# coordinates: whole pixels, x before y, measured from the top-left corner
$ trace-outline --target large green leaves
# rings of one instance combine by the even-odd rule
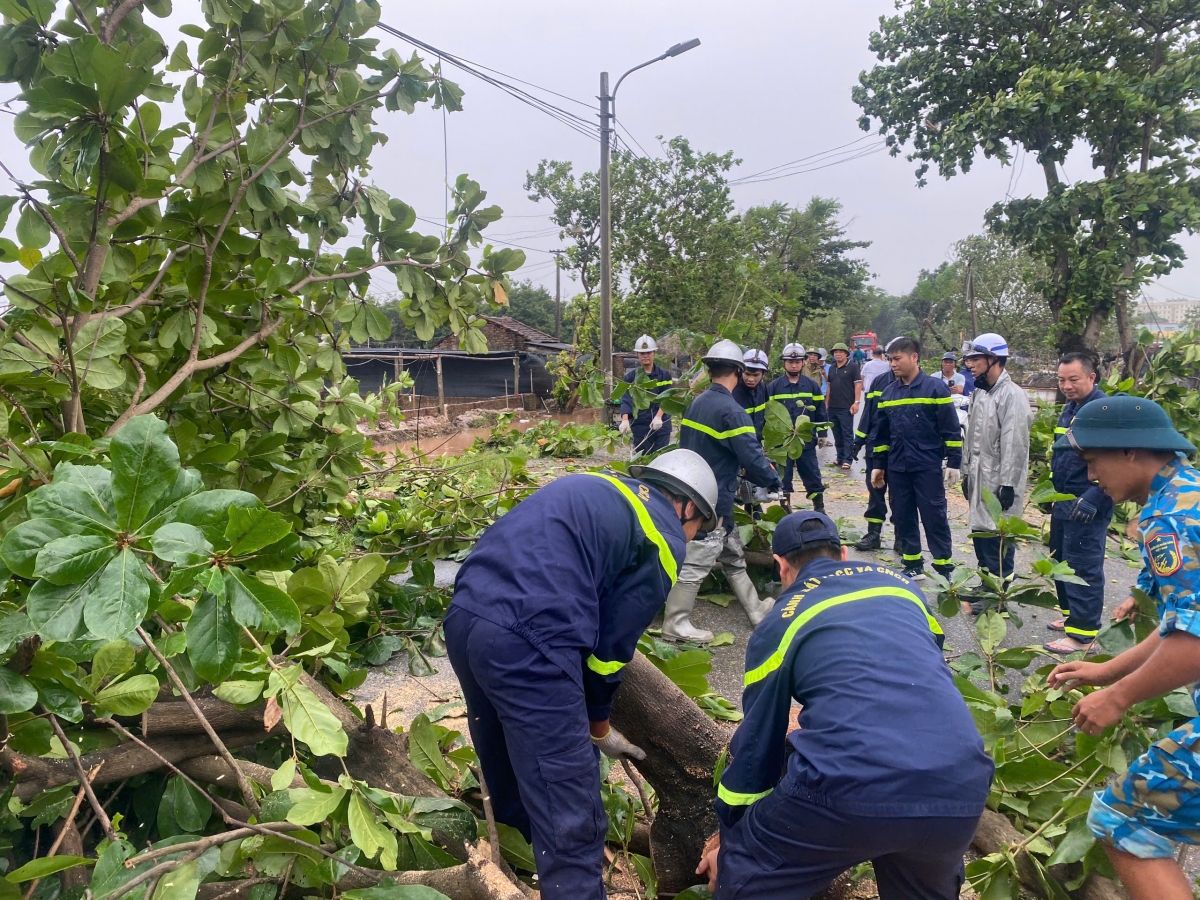
[[[289,635],[295,635],[300,629],[300,614],[296,603],[282,590],[262,582],[235,568],[229,568],[224,573],[225,593],[231,603],[233,617],[239,624],[273,633],[285,632]]]
[[[145,562],[127,547],[108,563],[98,576],[84,608],[84,620],[89,630],[98,637],[113,640],[125,637],[140,625],[147,612],[151,590]]]
[[[345,756],[348,745],[348,738],[340,723],[330,710],[307,686],[300,682],[301,670],[299,666],[291,666],[281,670],[273,670],[269,677],[267,695],[276,697],[282,710],[284,724],[295,738],[304,742],[315,755]]]
[[[50,541],[37,555],[34,577],[44,579],[52,584],[62,586],[74,584],[88,578],[106,564],[114,555],[113,543],[109,538],[97,535],[70,535]]]
[[[111,444],[112,468],[112,492],[118,525],[124,532],[135,531],[155,503],[173,484],[180,466],[178,450],[167,435],[166,424],[155,416],[146,415],[133,418],[118,431]]]
[[[240,651],[240,631],[226,603],[211,594],[206,593],[197,603],[188,625],[188,657],[196,671],[203,678],[214,683],[219,683],[232,676]]]
[[[38,700],[38,692],[28,679],[5,667],[0,667],[0,713],[8,715],[30,710]]]

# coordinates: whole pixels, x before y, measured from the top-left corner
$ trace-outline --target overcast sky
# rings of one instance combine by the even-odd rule
[[[754,173],[864,138],[850,93],[860,71],[875,62],[866,45],[879,16],[893,12],[892,0],[745,0],[737,5],[711,0],[612,0],[597,4],[550,2],[546,0],[440,0],[420,5],[383,0],[383,22],[446,51],[593,105],[602,68],[613,77],[682,41],[698,36],[701,47],[630,75],[618,94],[620,121],[648,153],[661,155],[656,136],[685,135],[699,151],[731,151],[744,162],[732,176]],[[479,182],[507,216],[487,230],[489,235],[543,251],[562,245],[545,216],[549,206],[530,202],[522,189],[525,174],[543,158],[572,160],[578,172],[596,168],[599,144],[469,75],[446,68],[465,90],[464,111],[445,116],[426,105],[412,115],[379,113],[379,126],[391,141],[375,154],[374,180],[429,219],[441,220],[444,207],[443,152],[452,178],[464,172]],[[920,271],[945,261],[955,240],[983,229],[983,212],[1006,195],[1041,194],[1045,183],[1034,164],[1012,169],[981,159],[970,174],[916,188],[912,163],[882,153],[789,178],[732,189],[738,209],[777,200],[802,206],[815,194],[840,199],[850,236],[872,243],[864,252],[879,287],[895,293],[909,291]],[[1154,299],[1173,299],[1181,293],[1200,297],[1200,264],[1193,262],[1146,293]],[[172,26],[200,19],[197,0],[176,0],[173,18],[161,29],[170,46],[179,38]],[[553,289],[551,256],[529,251],[525,274]],[[9,123],[0,117],[0,155],[27,168]],[[1076,155],[1065,166],[1069,178],[1089,177],[1087,158]],[[595,112],[568,100],[546,97],[587,119]],[[411,54],[404,42],[379,31],[382,44]],[[1192,256],[1200,257],[1200,241],[1187,241]]]

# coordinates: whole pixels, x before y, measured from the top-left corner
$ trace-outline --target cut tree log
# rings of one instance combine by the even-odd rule
[[[163,735],[194,734],[203,733],[203,727],[187,703],[181,700],[157,701],[137,719],[118,719],[127,724],[140,723],[143,738],[156,738]],[[242,710],[215,697],[195,697],[195,702],[217,733],[264,728],[264,703]]]
[[[717,830],[718,824],[712,803],[717,793],[712,779],[716,761],[731,735],[707,717],[698,706],[639,652],[624,670],[624,678],[612,708],[611,722],[625,737],[646,751],[647,758],[634,764],[655,790],[660,805],[650,829],[650,847],[661,893],[672,895],[704,880],[694,874],[707,838]]]

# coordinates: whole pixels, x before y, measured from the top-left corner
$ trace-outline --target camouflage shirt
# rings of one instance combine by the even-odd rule
[[[1178,456],[1165,465],[1152,482],[1150,496],[1140,515],[1139,528],[1142,544],[1143,568],[1136,585],[1156,601],[1160,619],[1159,633],[1164,637],[1175,630],[1200,636],[1200,471]],[[1194,698],[1200,704],[1200,690],[1193,687]]]

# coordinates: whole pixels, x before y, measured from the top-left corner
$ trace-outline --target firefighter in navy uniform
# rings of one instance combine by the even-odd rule
[[[817,455],[817,431],[829,425],[824,398],[819,385],[803,373],[806,355],[804,346],[791,342],[784,347],[782,355],[785,372],[767,386],[768,397],[784,404],[794,422],[802,415],[807,415],[815,425],[812,439],[805,445],[802,455],[796,459],[788,458],[784,475],[784,491],[789,498],[794,489],[793,470],[798,470],[808,498],[816,511],[824,511],[824,487]]]
[[[894,381],[895,377],[890,369],[875,376],[864,396],[863,410],[855,434],[854,459],[865,447],[865,478],[868,495],[868,503],[864,515],[868,530],[855,545],[855,549],[862,551],[882,549],[881,533],[888,510],[886,499],[886,487],[876,488],[872,482],[872,472],[877,467],[873,450],[868,441],[874,419],[878,414],[878,404],[884,390]],[[902,553],[898,536],[893,548]]]
[[[621,421],[619,427],[621,434],[632,433],[633,457],[654,454],[664,449],[669,445],[671,437],[671,420],[655,402],[635,415],[632,392],[626,391],[620,402]],[[624,381],[631,384],[637,379],[639,371],[644,373],[648,380],[641,385],[655,395],[673,386],[672,374],[655,363],[656,341],[648,335],[643,335],[634,343],[640,367],[625,374]]]
[[[882,391],[868,441],[875,456],[871,482],[877,488],[887,487],[895,527],[901,542],[905,576],[915,580],[925,579],[917,515],[926,535],[935,570],[947,577],[953,572],[952,540],[945,492],[955,486],[959,479],[963,445],[961,429],[948,388],[941,379],[930,376],[920,370],[920,345],[914,338],[898,337],[888,345],[888,359],[896,380]]]
[[[1087,463],[1079,452],[1070,446],[1060,448],[1056,443],[1051,460],[1052,483],[1056,492],[1073,495],[1074,499],[1055,502],[1051,510],[1050,552],[1055,559],[1067,562],[1085,585],[1055,581],[1062,618],[1047,625],[1052,631],[1065,632],[1063,637],[1044,645],[1046,650],[1062,655],[1091,649],[1101,626],[1105,587],[1104,567],[1107,531],[1114,512],[1114,502],[1097,484],[1089,479]],[[1056,435],[1065,435],[1077,414],[1087,405],[1106,396],[1096,385],[1095,362],[1086,353],[1069,353],[1060,358],[1057,383],[1067,400],[1055,430]]]
[[[744,352],[743,359],[745,368],[739,379],[739,383],[732,393],[734,399],[750,417],[760,442],[762,441],[765,422],[765,410],[768,397],[766,384],[764,378],[769,367],[767,356],[762,350],[754,349]]]
[[[742,541],[732,516],[739,475],[773,493],[783,490],[778,474],[764,455],[752,421],[731,395],[745,366],[742,350],[731,340],[718,341],[703,358],[712,384],[691,402],[680,423],[680,446],[697,452],[712,468],[720,492],[716,509],[719,522],[700,539],[690,541],[679,578],[666,601],[662,631],[664,640],[704,643],[713,640],[713,633],[696,627],[689,621],[701,584],[718,560],[731,589],[753,625],[758,623],[774,603],[771,597],[761,600],[747,572]]]
[[[629,466],[630,478],[601,473],[570,475],[545,485],[487,529],[457,574],[453,601],[444,621],[447,651],[467,706],[468,723],[497,819],[515,828],[532,841],[542,896],[550,900],[605,900],[603,843],[608,827],[600,793],[599,750],[611,758],[644,758],[644,753],[608,725],[611,702],[638,641],[663,604],[683,560],[686,543],[702,528],[715,528],[716,478],[704,460],[689,450],[666,452],[647,466]]]
[[[918,586],[882,566],[847,561],[835,524],[825,515],[806,511],[786,516],[776,527],[771,545],[785,589],[773,609],[747,643],[743,720],[732,739],[715,806],[720,822],[720,843],[703,858],[698,872],[708,875],[717,900],[805,900],[820,891],[839,874],[860,863],[872,860],[881,900],[957,900],[963,881],[963,858],[984,809],[994,768],[942,653],[943,635]],[[787,733],[793,700],[800,704],[799,729]]]

